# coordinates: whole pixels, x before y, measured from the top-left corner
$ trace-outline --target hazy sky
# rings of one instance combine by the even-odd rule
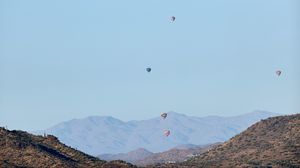
[[[0,0],[0,126],[7,126],[11,129],[36,130],[47,128],[61,121],[93,115],[109,115],[123,120],[146,119],[157,116],[162,112],[171,110],[193,116],[219,115],[223,116],[243,114],[257,109],[286,114],[300,112],[300,2],[296,0],[150,0],[96,0],[92,1],[58,0],[25,0]],[[277,69],[282,69],[282,76],[277,77],[275,73]],[[145,70],[149,65],[154,70],[149,74]],[[169,20],[172,15],[177,16],[174,24]]]

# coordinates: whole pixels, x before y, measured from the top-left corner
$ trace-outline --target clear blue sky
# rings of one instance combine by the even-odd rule
[[[109,115],[123,120],[146,119],[157,116],[163,111],[171,110],[193,116],[220,115],[225,116],[243,114],[257,109],[286,114],[300,112],[300,2],[296,0],[187,0],[150,0],[146,1],[138,0],[77,1],[73,0],[25,0],[0,0],[0,126],[7,126],[12,129],[34,130],[43,129],[61,121],[93,115]],[[282,69],[282,76],[278,78],[275,74],[276,69]],[[145,70],[149,65],[154,70],[149,74]],[[169,20],[172,15],[177,16],[174,24]]]

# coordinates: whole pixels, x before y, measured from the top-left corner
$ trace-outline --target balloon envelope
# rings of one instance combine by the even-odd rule
[[[282,72],[279,70],[277,70],[276,73],[279,77],[280,76]]]
[[[167,116],[167,113],[161,113],[161,116],[164,120]]]
[[[171,21],[175,21],[176,17],[175,16],[171,16]]]
[[[164,133],[164,134],[167,138],[170,134],[170,130],[165,130]]]

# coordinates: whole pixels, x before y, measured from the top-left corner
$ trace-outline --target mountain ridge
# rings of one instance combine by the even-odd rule
[[[218,142],[222,142],[228,139],[247,128],[249,126],[262,119],[277,115],[279,114],[261,111],[260,111],[253,113],[247,113],[244,115],[225,117],[194,117],[174,112],[169,112],[168,117],[164,120],[159,117],[139,121],[133,120],[127,122],[108,116],[92,116],[81,119],[75,119],[60,123],[43,131],[35,132],[41,134],[45,133],[55,135],[63,142],[94,156],[101,154],[100,152],[113,154],[124,153],[140,148],[144,148],[152,152],[162,152],[175,147],[175,146],[187,144],[202,145]],[[168,128],[171,132],[171,135],[167,138],[163,136],[163,130]],[[204,137],[200,135],[207,135]]]

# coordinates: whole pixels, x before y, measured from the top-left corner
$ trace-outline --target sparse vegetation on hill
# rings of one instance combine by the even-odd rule
[[[44,136],[37,136],[29,134],[23,131],[10,131],[0,127],[0,167],[28,167],[41,168],[45,167],[50,168],[50,167],[69,168],[123,168],[136,167],[132,165],[122,161],[117,161],[109,162],[103,161],[95,157],[90,156],[84,153],[60,143],[58,139],[54,136],[50,135]]]
[[[182,163],[178,166],[197,167],[289,167],[293,168],[300,167],[300,114],[295,114],[297,115],[283,116],[270,118],[257,123],[250,127],[245,131],[238,135],[232,138],[228,141],[212,150],[192,159]]]
[[[267,168],[300,168],[300,114],[296,114],[294,115],[274,117],[259,122],[251,126],[245,131],[226,142],[198,156],[181,163],[169,164],[156,164],[151,166],[147,166],[147,168],[200,168],[222,167],[226,168],[233,167],[244,167]]]

